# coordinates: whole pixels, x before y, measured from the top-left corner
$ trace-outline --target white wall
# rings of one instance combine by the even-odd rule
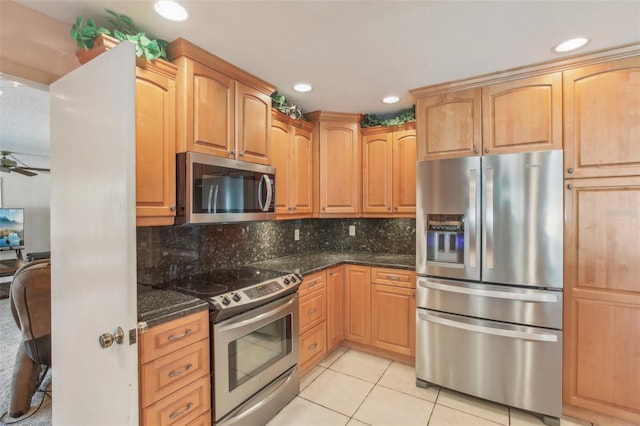
[[[14,173],[0,173],[0,179],[2,179],[2,207],[9,208],[24,208],[25,216],[25,249],[23,254],[50,250],[50,175],[44,173],[29,177]],[[0,259],[15,258],[15,251],[2,251],[0,255]]]

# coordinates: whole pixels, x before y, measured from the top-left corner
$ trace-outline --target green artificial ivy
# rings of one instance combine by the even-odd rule
[[[408,122],[413,122],[416,120],[415,113],[415,104],[412,107],[406,110],[401,111],[395,116],[391,118],[384,119],[374,114],[364,114],[360,122],[361,127],[364,128],[380,126],[385,127],[396,126],[404,124]]]
[[[294,119],[305,120],[304,116],[300,107],[294,104],[287,100],[284,95],[280,95],[277,90],[271,94],[273,108],[275,108],[279,111]]]

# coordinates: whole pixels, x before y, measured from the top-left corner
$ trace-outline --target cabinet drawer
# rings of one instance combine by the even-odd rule
[[[210,410],[205,413],[196,419],[192,422],[187,425],[189,426],[210,426],[212,425],[211,410]]]
[[[300,321],[300,332],[302,333],[312,327],[326,319],[326,289],[323,287],[318,290],[303,296],[299,301]]]
[[[311,363],[315,360],[320,359],[326,352],[326,322],[322,322],[302,335],[300,339],[300,364],[303,371],[306,364]]]
[[[145,363],[172,352],[192,344],[209,336],[209,330],[208,309],[195,314],[162,324],[152,328],[147,333],[140,335],[140,363]]]
[[[302,297],[306,294],[317,290],[326,286],[326,270],[324,270],[319,272],[307,275],[305,275],[302,283],[299,289],[299,296]]]
[[[146,407],[201,377],[210,373],[209,339],[207,338],[177,351],[142,365],[140,374],[141,400],[142,407]]]
[[[415,288],[416,277],[414,271],[395,269],[371,267],[371,282],[377,284],[389,285],[393,286],[411,288]]]
[[[142,422],[143,426],[180,426],[187,425],[194,420],[207,411],[211,409],[211,394],[210,377],[208,375],[177,391],[170,396],[159,401],[144,409],[142,415]]]

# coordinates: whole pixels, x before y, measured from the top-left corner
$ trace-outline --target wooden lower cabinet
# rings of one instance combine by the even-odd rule
[[[370,267],[366,266],[352,265],[346,265],[344,275],[344,295],[345,299],[344,306],[345,309],[344,314],[345,318],[344,327],[345,340],[368,345],[370,342],[370,312],[371,304]]]
[[[211,424],[210,348],[208,311],[201,312],[184,317],[150,328],[148,332],[140,335],[139,354],[140,424],[144,426],[185,425]]]
[[[565,269],[563,391],[564,414],[602,424],[615,424],[615,418],[640,425],[640,268],[638,244],[640,240],[640,177],[613,178],[573,179],[565,181]]]
[[[327,344],[326,339],[327,330],[326,325],[327,294],[326,287],[326,271],[319,271],[305,276],[299,290],[300,334],[300,345],[299,362],[301,374],[303,374],[312,368],[326,353]]]
[[[327,351],[329,352],[338,347],[344,338],[344,295],[343,282],[344,266],[338,266],[327,270]]]
[[[372,278],[371,291],[371,346],[415,358],[415,331],[416,323],[415,274],[411,271],[400,271],[384,268],[372,268],[371,274]]]

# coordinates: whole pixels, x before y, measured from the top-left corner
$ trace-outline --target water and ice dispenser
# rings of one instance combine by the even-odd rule
[[[432,262],[444,262],[464,265],[464,215],[440,214],[429,214],[427,217],[427,261]]]

